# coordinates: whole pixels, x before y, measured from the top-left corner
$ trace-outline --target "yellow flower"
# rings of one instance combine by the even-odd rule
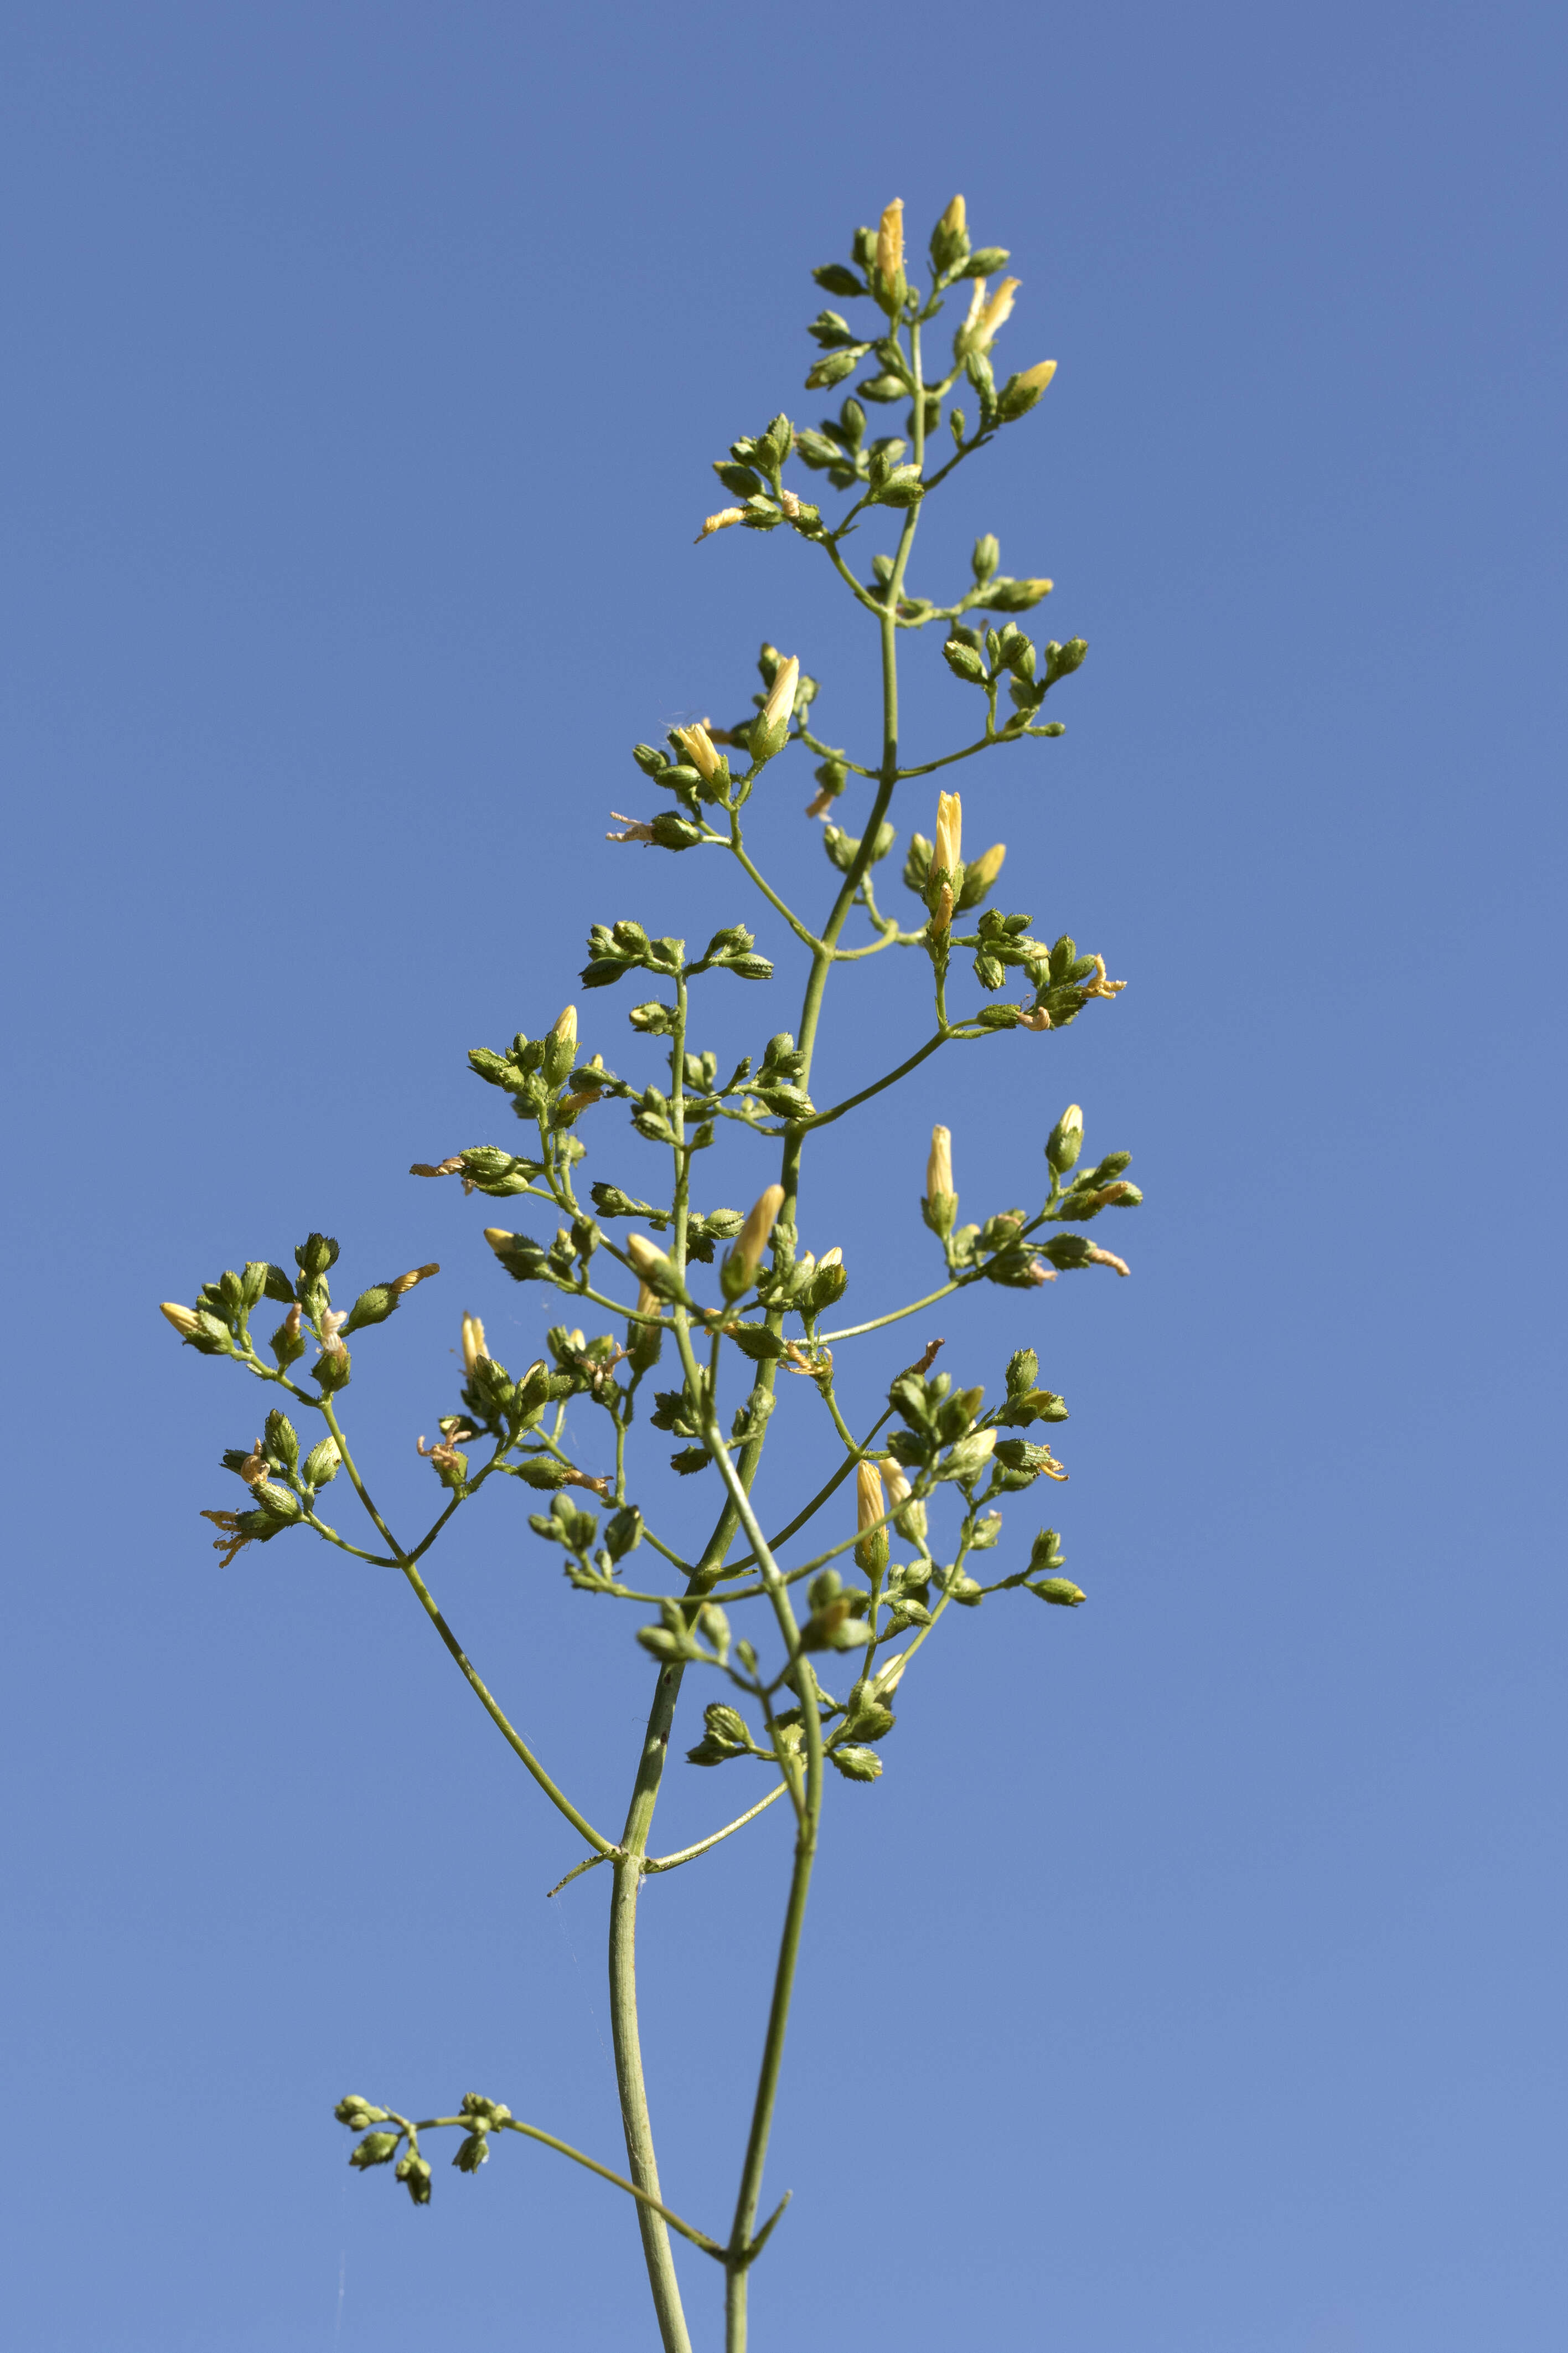
[[[195,1312],[190,1308],[174,1303],[162,1303],[159,1310],[183,1338],[191,1336],[199,1327],[199,1320]]]
[[[732,506],[718,512],[705,519],[702,528],[698,536],[698,543],[710,534],[742,522],[744,510],[738,506]]]
[[[673,732],[689,763],[705,781],[711,781],[723,765],[709,734],[705,723],[695,723],[690,727],[676,728]]]
[[[577,1013],[574,1006],[569,1004],[561,1013],[552,1026],[550,1033],[552,1037],[564,1041],[566,1045],[574,1050],[577,1039]]]
[[[890,284],[902,272],[904,265],[903,213],[902,199],[894,199],[884,210],[881,216],[877,240],[877,266],[884,280]]]
[[[939,796],[931,871],[945,871],[951,879],[957,877],[962,860],[962,802],[959,794],[943,792]]]
[[[878,1525],[885,1519],[888,1508],[880,1474],[875,1463],[862,1460],[857,1470],[857,1525],[861,1535],[855,1547],[855,1557],[861,1567],[873,1575],[886,1567],[889,1548],[886,1529]]]
[[[951,237],[962,237],[967,230],[965,199],[962,194],[957,194],[952,198],[942,217],[939,227]]]
[[[781,663],[775,675],[762,713],[763,727],[770,733],[787,724],[792,712],[799,680],[800,669],[798,658],[791,657]]]
[[[1042,394],[1054,377],[1058,364],[1052,360],[1039,363],[1021,373],[1018,381],[1020,387],[1026,387],[1036,395]]]
[[[952,1134],[946,1126],[935,1125],[932,1130],[931,1149],[929,1153],[926,1183],[927,1198],[933,1200],[942,1196],[956,1198],[952,1159]]]
[[[784,1187],[774,1183],[761,1195],[749,1214],[735,1241],[731,1254],[731,1263],[748,1282],[753,1278],[763,1250],[766,1247],[784,1198]]]
[[[987,891],[993,886],[1002,868],[1006,854],[1005,844],[994,844],[965,870],[968,877],[978,881],[983,890]]]
[[[481,1319],[467,1312],[462,1318],[461,1345],[465,1373],[471,1377],[479,1361],[489,1358],[484,1328]]]

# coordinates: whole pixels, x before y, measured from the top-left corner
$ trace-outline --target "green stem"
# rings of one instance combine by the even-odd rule
[[[413,1557],[399,1546],[374,1506],[352,1458],[330,1398],[321,1401],[321,1411],[337,1443],[343,1468],[436,1630],[486,1711],[541,1788],[591,1847],[605,1857],[617,1851],[565,1797],[520,1736],[473,1667],[421,1577]]]
[[[615,2062],[631,2179],[650,2197],[637,2208],[645,2263],[665,2353],[689,2353],[689,2340],[663,2211],[658,2208],[658,2177],[641,2052],[636,1983],[637,1908],[652,1817],[656,1807],[681,1678],[679,1666],[668,1666],[659,1672],[615,1871],[611,1902],[608,1965]],[[676,1028],[671,1040],[671,1123],[674,1134],[675,1190],[670,1257],[684,1278],[689,1223],[689,1155],[685,1150],[684,1063],[688,990],[684,973],[677,973]],[[690,1354],[688,1310],[678,1304],[673,1317],[684,1356]]]

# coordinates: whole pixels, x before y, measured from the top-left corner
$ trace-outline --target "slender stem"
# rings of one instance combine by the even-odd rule
[[[803,1129],[811,1130],[834,1123],[847,1113],[896,1083],[936,1051],[949,1039],[952,1032],[944,1027],[897,1068],[828,1110],[809,1115],[798,1123]]]
[[[654,2211],[677,2232],[717,2259],[723,2260],[725,2251],[717,2242],[688,2222],[645,2190],[560,2138],[513,2116],[490,2126],[489,2129],[511,2131],[551,2148],[618,2188]],[[416,2120],[412,2126],[412,2136],[442,2128],[473,2129],[474,2117],[460,2115]]]
[[[860,1335],[899,1321],[936,1303],[965,1286],[964,1279],[955,1279],[927,1296],[900,1308],[857,1325],[820,1335],[823,1345],[829,1345]]]
[[[632,1793],[612,1887],[608,1965],[615,2063],[629,2167],[633,2180],[658,2201],[658,2176],[641,2052],[636,1982],[637,1908],[652,1815],[656,1807],[681,1677],[678,1666],[660,1671]],[[663,2213],[645,2202],[637,2208],[645,2262],[665,2353],[689,2353],[689,2339]],[[675,1181],[670,1257],[683,1278],[688,1240],[689,1155],[685,1151],[684,1063],[688,988],[683,972],[676,974],[676,1019],[670,1054]],[[677,1336],[689,1355],[689,1312],[679,1304],[674,1311]]]
[[[645,1873],[651,1874],[671,1870],[700,1855],[749,1823],[785,1793],[786,1784],[781,1780],[766,1796],[740,1817],[709,1837],[686,1849],[667,1856],[648,1859],[645,1865]]]
[[[422,1578],[416,1564],[405,1555],[397,1562],[439,1636],[492,1721],[546,1796],[592,1848],[603,1856],[611,1858],[617,1852],[613,1843],[595,1829],[565,1796],[511,1725],[472,1665]]]

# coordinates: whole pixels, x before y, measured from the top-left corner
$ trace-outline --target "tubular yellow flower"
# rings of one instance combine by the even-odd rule
[[[941,887],[938,902],[931,916],[927,928],[929,934],[933,940],[941,937],[949,930],[954,907],[954,896],[951,884],[944,881]]]
[[[637,1311],[639,1315],[652,1315],[659,1313],[662,1305],[659,1296],[646,1282],[639,1280],[639,1287],[637,1303]]]
[[[750,1282],[753,1277],[784,1199],[784,1187],[774,1183],[761,1195],[749,1214],[736,1240],[731,1254],[731,1264]]]
[[[465,1312],[461,1328],[461,1345],[465,1373],[471,1377],[478,1362],[488,1357],[484,1328],[481,1319]]]
[[[159,1311],[183,1337],[188,1337],[199,1328],[199,1321],[195,1310],[175,1303],[162,1303]]]
[[[956,1199],[952,1157],[952,1134],[946,1126],[937,1125],[932,1128],[931,1144],[928,1160],[926,1189],[928,1199],[934,1200],[943,1196]]]
[[[904,265],[903,207],[901,199],[894,199],[884,210],[881,216],[877,240],[877,265],[883,277],[889,283],[902,272]]]
[[[957,194],[952,198],[942,217],[940,227],[950,235],[956,237],[965,234],[967,228],[965,199],[962,194]]]
[[[880,1474],[875,1463],[862,1460],[857,1470],[857,1525],[861,1534],[855,1548],[855,1556],[860,1567],[875,1575],[886,1567],[889,1548],[886,1529],[877,1527],[886,1515],[888,1507]]]
[[[704,723],[695,723],[689,727],[677,728],[673,732],[689,763],[705,781],[711,781],[719,772],[721,762]]]
[[[995,293],[979,306],[977,315],[973,309],[973,323],[971,348],[987,351],[996,333],[1011,316],[1016,292],[1022,281],[1016,279],[1005,279],[1000,284]],[[984,292],[984,281],[980,281],[981,291]]]
[[[799,662],[797,658],[790,657],[782,663],[776,673],[762,713],[763,728],[770,732],[787,725],[792,712],[799,679]]]
[[[705,520],[695,544],[712,533],[742,522],[744,510],[740,507],[731,506],[709,516]]]
[[[957,876],[962,861],[962,802],[959,794],[943,792],[939,797],[931,868],[933,873],[944,870],[951,879]]]
[[[626,1254],[638,1273],[642,1285],[646,1289],[647,1274],[663,1262],[664,1255],[651,1240],[640,1234],[633,1234],[626,1239]]]

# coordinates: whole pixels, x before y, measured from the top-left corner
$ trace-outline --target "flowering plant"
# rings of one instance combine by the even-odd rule
[[[921,1212],[942,1255],[942,1280],[921,1298],[829,1329],[850,1279],[838,1249],[816,1256],[802,1243],[803,1165],[811,1140],[947,1048],[1061,1029],[1119,989],[1101,959],[988,904],[1005,857],[1001,844],[965,860],[959,795],[940,791],[931,838],[912,834],[902,878],[921,913],[907,927],[878,904],[872,871],[891,849],[894,794],[958,762],[1062,733],[1045,701],[1086,656],[1082,638],[1037,646],[1018,624],[1053,584],[1003,575],[994,536],[975,542],[971,585],[946,605],[913,594],[909,565],[925,500],[1042,399],[1053,361],[996,381],[991,351],[1014,306],[1016,279],[987,290],[1007,253],[972,246],[960,196],[932,230],[926,290],[910,285],[898,202],[815,278],[830,296],[871,305],[864,336],[830,309],[815,319],[811,390],[871,371],[817,428],[778,416],[714,467],[731,500],[698,534],[782,530],[822,554],[876,628],[884,712],[880,752],[861,763],[813,732],[816,682],[766,644],[752,714],[728,728],[693,723],[633,756],[670,803],[609,838],[668,849],[714,849],[749,880],[797,941],[806,965],[799,1023],[722,1075],[717,1056],[692,1044],[698,985],[718,975],[765,985],[774,969],[740,923],[718,928],[700,954],[629,919],[592,928],[584,990],[644,977],[656,992],[629,1010],[630,1029],[657,1052],[656,1079],[622,1079],[581,1046],[577,1011],[468,1061],[525,1125],[521,1149],[484,1144],[413,1171],[498,1200],[543,1201],[561,1219],[549,1240],[496,1224],[484,1230],[498,1270],[611,1320],[595,1335],[564,1320],[516,1377],[490,1354],[480,1320],[463,1317],[461,1397],[421,1449],[447,1496],[430,1528],[405,1544],[376,1507],[340,1415],[358,1335],[385,1322],[437,1266],[424,1265],[331,1306],[338,1242],[312,1232],[286,1267],[257,1259],[162,1312],[194,1350],[231,1360],[279,1395],[259,1438],[223,1457],[247,1491],[244,1509],[211,1512],[224,1561],[295,1531],[400,1573],[505,1742],[589,1850],[567,1878],[608,1864],[611,2013],[628,2168],[625,2176],[477,2094],[453,2115],[417,2119],[353,2095],[338,2105],[358,2168],[390,2165],[418,2206],[431,2198],[430,2135],[459,2131],[455,2167],[472,2174],[506,2132],[543,2142],[632,2197],[666,2353],[689,2346],[669,2233],[711,2256],[724,2274],[727,2353],[744,2348],[750,2274],[784,2207],[760,2221],[763,2173],[809,1886],[830,1782],[873,1783],[911,1670],[949,1611],[1016,1589],[1063,1609],[1083,1601],[1051,1527],[990,1582],[975,1573],[1003,1534],[998,1500],[1066,1475],[1046,1436],[1068,1410],[1026,1345],[1009,1356],[996,1401],[932,1368],[941,1340],[893,1374],[879,1419],[857,1437],[837,1398],[834,1351],[980,1282],[1026,1293],[1068,1271],[1127,1266],[1082,1230],[1106,1209],[1137,1205],[1123,1151],[1083,1167],[1083,1116],[1072,1104],[1049,1131],[1043,1200],[963,1225],[950,1132],[934,1129]],[[634,1963],[641,1882],[694,1861],[783,1799],[795,1819],[789,1885],[752,2112],[730,2228],[710,2236],[664,2200],[640,2054]],[[471,1663],[426,1582],[423,1563],[455,1514],[501,1481],[515,1482],[574,1588],[654,1612],[636,1631],[656,1671],[649,1717],[619,1836],[594,1825],[558,1784]],[[930,969],[932,1031],[894,1068],[819,1109],[810,1082],[826,985],[838,968],[894,948]],[[813,815],[838,880],[819,926],[789,907],[754,863],[742,822],[763,771],[795,745],[816,756]],[[732,1820],[680,1853],[648,1851],[668,1742],[689,1669],[712,1688],[690,1764],[761,1760],[772,1786]],[[897,669],[900,635],[936,624],[952,673],[985,700],[976,740],[916,766],[900,757]],[[832,1475],[769,1535],[752,1500],[784,1371],[829,1416],[842,1455]],[[677,1440],[670,1469],[719,1483],[710,1535],[690,1561],[658,1533],[643,1451],[627,1449],[649,1377],[663,1361],[670,1387],[653,1389],[647,1425]],[[582,1187],[584,1114],[618,1101],[668,1169],[657,1200],[603,1178]],[[701,1160],[724,1122],[759,1140],[778,1168],[748,1213],[700,1206]],[[954,288],[973,289],[944,371],[932,381],[923,337]],[[797,1539],[852,1479],[855,1527],[801,1559]],[[326,1490],[341,1472],[370,1523],[363,1546],[329,1523]],[[897,536],[863,575],[851,565],[851,533],[887,512]],[[784,477],[794,461],[850,498],[835,520]],[[868,438],[868,404],[908,406],[904,435]],[[870,798],[857,836],[829,819],[852,787]],[[264,1301],[285,1310],[263,1353],[250,1323]],[[963,958],[982,1001],[949,1010]],[[598,1432],[614,1471],[584,1468]],[[637,1553],[673,1573],[632,1579]],[[949,397],[962,382],[976,404],[975,423]],[[944,417],[952,454],[931,462]]]

